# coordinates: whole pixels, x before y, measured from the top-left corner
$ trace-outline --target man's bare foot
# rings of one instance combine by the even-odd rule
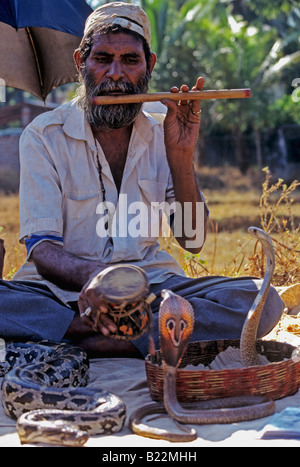
[[[86,322],[80,317],[79,313],[76,313],[69,327],[66,332],[64,337],[68,339],[75,339],[80,338],[80,339],[84,336],[89,336],[87,335],[95,334],[95,330],[92,328],[90,323]]]
[[[85,350],[90,358],[105,357],[113,357],[136,358],[144,358],[137,348],[129,341],[118,340],[98,334],[84,337],[79,341],[75,342],[78,346]]]

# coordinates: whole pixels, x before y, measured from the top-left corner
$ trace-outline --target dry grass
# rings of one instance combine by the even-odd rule
[[[168,245],[163,245],[178,259],[188,275],[194,277],[204,275],[223,275],[234,277],[241,275],[248,275],[260,277],[264,276],[264,254],[260,246],[247,232],[248,227],[253,226],[262,228],[271,235],[274,244],[276,257],[276,266],[273,278],[273,284],[277,286],[286,286],[300,281],[300,194],[299,189],[300,183],[296,180],[286,185],[283,180],[273,180],[269,169],[264,168],[264,178],[261,178],[261,186],[258,190],[250,180],[243,177],[235,179],[237,173],[233,170],[226,174],[222,171],[223,180],[230,178],[229,186],[233,185],[235,189],[215,191],[211,189],[206,190],[205,193],[210,211],[210,226],[206,242],[200,254],[196,255],[180,252],[175,240],[168,241]],[[216,169],[212,171],[216,174]]]
[[[260,200],[260,226],[270,235],[273,240],[276,258],[273,281],[276,285],[283,286],[290,285],[294,283],[300,282],[300,230],[299,217],[296,216],[297,206],[294,197],[300,184],[297,180],[292,181],[289,185],[284,183],[283,178],[274,183],[271,182],[271,174],[268,168],[265,168],[265,180],[262,186],[262,194]],[[262,252],[255,248],[253,256],[250,257],[250,265],[248,269],[251,273],[258,273],[263,274],[264,270],[264,256]]]
[[[11,279],[14,273],[23,263],[26,256],[25,247],[19,244],[18,238],[19,236],[19,202],[18,195],[6,195],[2,194],[0,197],[0,237],[4,239],[5,248],[6,250],[3,275],[4,279]]]
[[[256,242],[247,234],[247,228],[252,225],[262,228],[270,234],[274,242],[276,253],[276,268],[273,281],[277,285],[287,285],[299,281],[300,263],[299,227],[300,223],[300,197],[299,182],[295,180],[287,184],[281,179],[274,179],[267,166],[261,173],[252,168],[247,177],[241,175],[237,169],[227,168],[223,169],[221,175],[221,184],[225,187],[231,186],[231,190],[224,189],[218,190],[214,189],[214,180],[217,176],[216,168],[212,169],[214,176],[205,193],[208,200],[214,224],[212,231],[217,231],[218,235],[214,234],[214,249],[211,241],[205,245],[202,254],[202,259],[210,260],[218,267],[212,272],[233,275],[244,273],[260,276],[264,274],[262,251],[258,251]],[[212,175],[204,171],[202,178],[204,183]],[[216,251],[216,259],[212,256]]]

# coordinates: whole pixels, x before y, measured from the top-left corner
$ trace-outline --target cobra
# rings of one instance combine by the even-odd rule
[[[185,433],[175,433],[162,429],[142,424],[142,418],[153,413],[168,413],[175,420],[182,423],[200,424],[231,423],[261,418],[273,414],[275,409],[275,402],[263,396],[245,396],[224,398],[205,401],[196,404],[180,405],[176,395],[176,377],[178,368],[193,331],[194,318],[193,309],[189,302],[170,291],[166,290],[162,292],[163,298],[160,306],[159,317],[160,341],[163,365],[164,385],[164,404],[150,404],[135,411],[130,418],[129,425],[136,434],[147,437],[164,439],[174,442],[191,441],[197,438],[196,430],[185,427],[180,427]],[[259,364],[255,346],[257,330],[261,314],[269,290],[274,269],[274,252],[271,240],[268,234],[262,230],[251,226],[247,231],[262,243],[267,259],[266,273],[261,287],[245,321],[242,331],[240,345],[243,364],[247,366]]]
[[[126,416],[126,406],[118,396],[102,390],[94,390],[85,387],[88,381],[89,363],[85,352],[81,349],[64,343],[56,344],[44,342],[40,343],[12,343],[6,345],[6,361],[5,374],[2,385],[2,402],[5,414],[17,420],[17,429],[21,443],[41,443],[71,446],[83,446],[91,435],[99,435],[116,433],[122,429]]]

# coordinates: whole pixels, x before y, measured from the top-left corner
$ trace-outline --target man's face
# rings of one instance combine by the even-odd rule
[[[82,75],[85,87],[85,95],[81,97],[82,102],[87,112],[90,123],[97,128],[101,127],[106,129],[123,127],[133,122],[140,110],[142,104],[124,104],[99,106],[90,104],[92,97],[99,95],[118,95],[122,93],[134,94],[147,92],[150,75],[154,65],[148,70],[142,42],[138,41],[135,37],[129,34],[121,33],[108,33],[95,38],[89,57],[86,60],[85,65],[81,70]]]

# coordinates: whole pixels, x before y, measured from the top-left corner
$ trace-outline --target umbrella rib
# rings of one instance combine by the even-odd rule
[[[38,73],[41,90],[44,99],[43,86],[43,81],[40,66],[39,64],[37,52],[35,46],[30,29],[31,28],[27,27],[25,28],[30,42],[31,44],[35,59],[37,69]]]

